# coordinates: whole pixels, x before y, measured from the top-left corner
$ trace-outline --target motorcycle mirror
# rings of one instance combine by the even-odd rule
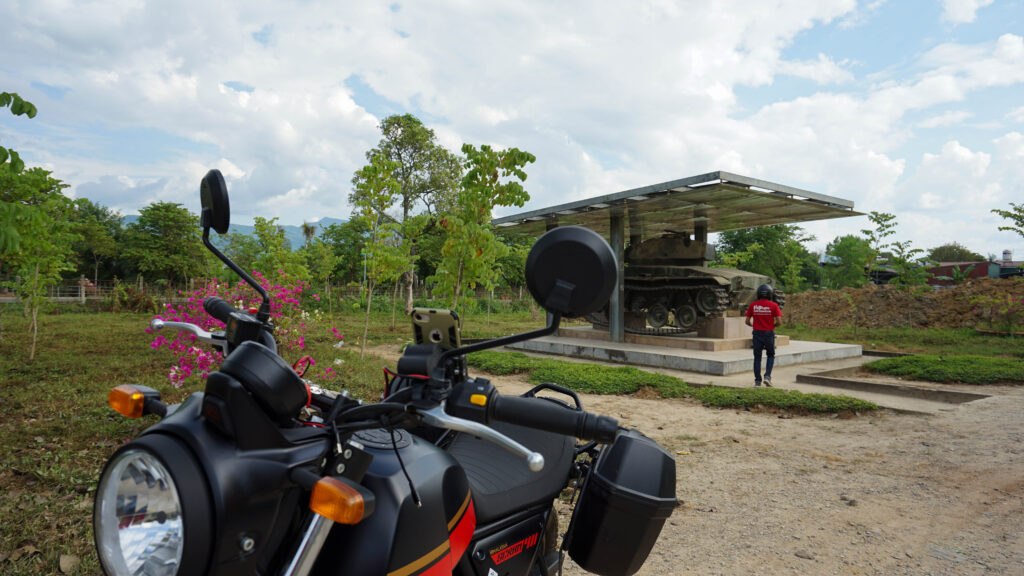
[[[227,233],[229,226],[230,209],[226,183],[220,171],[212,168],[202,179],[200,191],[202,211],[202,227],[207,228],[212,228],[219,234]]]
[[[539,238],[530,251],[526,263],[526,284],[531,294],[540,305],[550,312],[569,317],[582,316],[600,309],[606,304],[617,282],[617,268],[614,254],[606,241],[597,232],[578,226],[565,226],[552,229]]]

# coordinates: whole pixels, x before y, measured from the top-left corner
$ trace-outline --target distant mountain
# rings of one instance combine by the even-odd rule
[[[305,241],[302,233],[302,229],[301,225],[279,225],[284,229],[286,238],[289,242],[293,250],[299,249],[303,246]],[[326,217],[313,224],[317,226],[317,236],[319,236],[322,230],[327,227],[334,224],[344,224],[346,220]],[[250,225],[238,224],[232,223],[228,233],[238,233],[250,236],[254,236],[254,226]],[[127,225],[138,220],[138,215],[129,215],[124,217],[123,221],[123,225]]]

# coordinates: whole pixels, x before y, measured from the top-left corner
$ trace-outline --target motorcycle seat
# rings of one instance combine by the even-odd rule
[[[571,437],[505,423],[495,423],[491,427],[530,449],[542,454],[546,463],[540,472],[530,472],[525,459],[494,444],[461,432],[451,442],[446,450],[465,470],[471,489],[478,523],[485,524],[539,504],[550,503],[567,484],[575,452],[575,440]]]

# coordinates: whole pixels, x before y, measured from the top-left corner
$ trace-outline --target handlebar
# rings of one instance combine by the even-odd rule
[[[226,301],[216,296],[209,296],[203,300],[203,308],[210,316],[226,324],[231,314],[239,311]]]
[[[193,324],[180,322],[167,321],[156,318],[150,321],[151,328],[158,331],[167,328],[180,330],[189,332],[196,336],[198,340],[219,347],[224,345],[225,341],[222,335],[208,332]]]
[[[618,421],[613,418],[580,410],[575,410],[542,398],[533,398],[496,395],[489,403],[489,412],[490,419],[543,430],[587,440],[595,440],[606,444],[614,441],[618,428]]]
[[[530,470],[536,472],[541,470],[544,465],[544,457],[540,453],[532,451],[514,440],[485,425],[473,421],[451,416],[445,412],[443,407],[439,405],[426,410],[418,409],[417,411],[424,423],[436,427],[468,433],[494,443],[511,452],[525,457]]]

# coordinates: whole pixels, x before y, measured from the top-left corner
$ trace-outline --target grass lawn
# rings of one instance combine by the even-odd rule
[[[803,326],[785,326],[778,328],[777,333],[788,335],[795,340],[821,341],[841,343],[859,344],[866,350],[888,351],[918,354],[1003,356],[1024,358],[1024,338],[1015,338],[977,333],[971,328],[947,330],[902,328],[866,329],[845,328],[838,330],[814,329]]]

